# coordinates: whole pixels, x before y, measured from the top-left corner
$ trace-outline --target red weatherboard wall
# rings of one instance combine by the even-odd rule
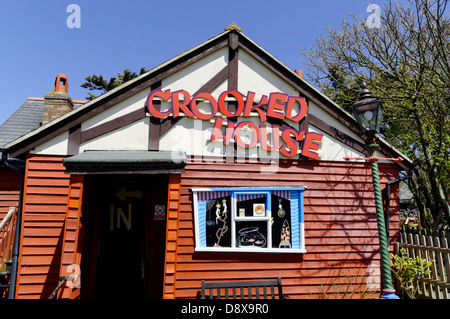
[[[0,223],[9,211],[11,206],[18,208],[20,195],[20,186],[22,177],[19,173],[8,168],[0,167]],[[11,254],[12,254],[12,241],[14,240],[14,234],[13,230],[16,223],[17,214],[12,216],[12,218],[0,231],[0,258],[10,258],[5,256]]]
[[[81,233],[82,225],[81,221],[82,213],[81,209],[83,189],[83,181],[84,179],[82,175],[71,175],[69,188],[67,209],[66,214],[61,263],[60,276],[73,276],[80,273],[74,273],[78,269],[73,269],[73,265],[81,265],[83,235]],[[63,286],[57,297],[64,299],[78,299],[80,295],[80,290],[76,287],[73,289],[67,289]]]
[[[21,175],[17,172],[11,169],[2,167],[0,170],[0,223],[8,212],[10,207],[13,206],[18,207],[20,193]]]
[[[294,298],[309,298],[320,291],[320,285],[345,275],[345,271],[360,268],[364,271],[371,262],[379,260],[378,239],[370,166],[364,163],[313,161],[281,161],[277,173],[260,174],[261,164],[225,164],[187,163],[185,174],[170,176],[167,211],[166,257],[164,298],[195,298],[199,292],[201,279],[213,280],[260,279],[282,277],[285,293]],[[286,254],[194,253],[194,239],[192,194],[191,187],[215,187],[270,186],[305,185],[305,230],[306,254]],[[65,174],[62,157],[30,155],[27,160],[24,201],[24,213],[19,264],[17,298],[48,298],[58,283],[58,276],[64,273],[65,266],[73,262],[77,263],[81,257],[77,248],[77,232],[79,223],[82,188],[82,179]],[[399,227],[399,192],[396,184],[391,190],[391,243],[395,240]],[[386,182],[398,176],[398,168],[391,164],[380,164],[382,189]],[[63,289],[58,296],[65,298],[76,298],[79,292]]]
[[[283,292],[294,298],[310,298],[314,294],[320,293],[320,285],[342,280],[348,272],[354,269],[364,271],[373,260],[379,261],[378,236],[370,164],[317,161],[281,161],[277,174],[261,174],[259,164],[201,164],[191,163],[186,166],[186,172],[181,177],[181,197],[176,246],[174,298],[195,298],[200,289],[201,279],[212,280],[272,279],[281,276],[283,284]],[[303,185],[307,186],[304,196],[306,254],[256,254],[234,253],[194,253],[194,238],[192,196],[191,188],[196,187],[288,186]],[[391,244],[395,240],[399,227],[399,198],[398,185],[391,191]],[[398,169],[392,164],[380,164],[382,189],[386,182],[398,176]]]
[[[47,299],[58,284],[63,240],[64,223],[68,198],[70,175],[64,174],[63,158],[59,156],[30,155],[27,159],[25,179],[23,213],[23,220],[21,234],[21,245],[19,253],[18,282],[16,289],[16,298],[40,298]]]

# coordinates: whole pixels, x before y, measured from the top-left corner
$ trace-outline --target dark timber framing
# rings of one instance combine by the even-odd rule
[[[106,122],[89,129],[82,131],[80,135],[80,143],[83,143],[89,140],[102,135],[130,124],[145,117],[145,108],[142,108],[122,116]]]
[[[81,141],[81,124],[77,124],[69,129],[68,147],[67,152],[68,155],[75,155],[79,153],[79,148]]]
[[[149,128],[149,133],[148,150],[151,151],[158,151],[159,149],[159,143],[161,131],[161,120],[158,118],[154,117],[150,117]],[[152,85],[151,87],[151,91],[157,90],[161,89],[162,82],[158,80],[158,82]],[[161,109],[161,101],[155,101],[154,104],[156,109],[160,111]]]

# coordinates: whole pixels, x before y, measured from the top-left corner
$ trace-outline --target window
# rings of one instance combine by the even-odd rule
[[[233,252],[269,252],[292,253],[305,253],[304,236],[303,203],[303,193],[305,187],[242,188],[193,188],[193,194],[195,221],[195,237],[196,251]]]

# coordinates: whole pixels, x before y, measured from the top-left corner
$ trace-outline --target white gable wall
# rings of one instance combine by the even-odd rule
[[[147,97],[150,92],[149,90],[144,90],[124,100],[87,120],[82,123],[81,130],[83,131],[94,127],[104,123],[115,119],[132,112],[145,107]]]
[[[245,94],[249,91],[256,93],[256,98],[258,101],[260,96],[265,95],[269,96],[270,93],[281,92],[293,96],[298,96],[298,91],[296,90],[260,62],[256,60],[243,50],[239,50],[239,59],[238,70],[239,74],[238,85],[238,89],[240,93]]]
[[[108,133],[92,139],[80,145],[80,153],[90,150],[148,150],[149,128],[149,118],[145,118],[118,129],[115,130]]]
[[[160,138],[160,150],[173,151],[185,151],[188,155],[203,156],[214,156],[223,157],[233,151],[233,139],[228,148],[223,145],[222,139],[215,143],[210,142],[211,134],[215,119],[214,117],[209,121],[205,121],[184,117],[173,127]],[[241,49],[239,53],[238,72],[238,91],[244,95],[250,91],[256,93],[255,100],[259,100],[263,94],[268,96],[272,93],[279,92],[293,96],[298,96],[299,92],[289,84],[284,81],[275,73]],[[173,91],[184,90],[192,95],[196,92],[226,66],[228,62],[228,46],[211,54],[162,80],[162,90],[169,90]],[[80,144],[80,152],[91,150],[148,150],[149,134],[149,113],[147,117],[126,126]],[[98,126],[144,107],[151,89],[146,89],[83,122],[81,126],[82,131]],[[309,125],[309,131],[318,133],[323,135],[319,156],[321,160],[333,160],[342,161],[344,156],[363,157],[364,155],[341,143],[318,128]],[[67,147],[68,131],[36,147],[34,153],[67,155]],[[364,142],[361,138],[336,120],[324,110],[310,102],[308,111],[323,121],[360,142]],[[255,157],[284,158],[279,152],[266,153],[259,144],[253,149],[244,149],[237,147],[238,157]],[[259,118],[256,114],[248,118],[239,117],[238,121],[251,121],[258,126],[262,124],[268,127],[268,144],[273,145],[269,123],[260,123]],[[228,84],[226,79],[211,94],[217,99],[221,93],[228,90]],[[198,103],[199,109],[203,109],[207,113],[211,112],[209,103]],[[241,139],[249,142],[253,136],[251,132],[243,130],[243,134],[248,134]],[[170,107],[170,101],[162,103],[162,111]],[[295,128],[299,124],[285,120]],[[224,133],[227,123],[226,118],[222,129]],[[220,112],[215,115],[220,116]]]
[[[68,138],[69,134],[68,131],[65,132],[51,139],[36,147],[34,150],[30,151],[30,153],[35,154],[58,155],[65,155],[67,154],[68,142]]]
[[[199,61],[192,64],[170,76],[162,80],[162,90],[170,89],[172,92],[180,90],[184,90],[191,94],[191,96],[219,72],[228,65],[228,46],[205,57]],[[222,91],[216,92],[217,96],[213,94],[217,99]]]

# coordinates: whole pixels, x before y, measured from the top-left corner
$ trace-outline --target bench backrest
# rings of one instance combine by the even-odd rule
[[[206,282],[202,279],[202,299],[244,299],[276,299],[277,294],[279,299],[282,299],[283,294],[282,291],[281,279],[279,276],[276,280],[254,281],[245,281],[223,282]],[[278,293],[276,294],[275,290],[277,287]]]

